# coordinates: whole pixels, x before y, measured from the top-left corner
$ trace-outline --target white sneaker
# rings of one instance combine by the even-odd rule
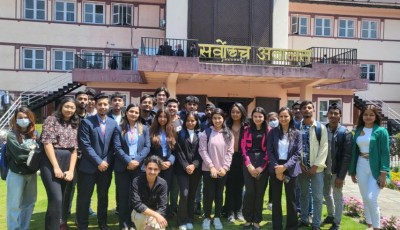
[[[272,203],[268,203],[267,209],[272,211]]]
[[[179,228],[179,230],[187,230],[187,229],[186,225],[180,225]]]
[[[205,230],[209,230],[210,228],[211,220],[209,218],[205,218],[203,221],[202,225],[202,229]]]
[[[223,227],[223,226],[220,220],[220,218],[214,218],[214,225],[215,229],[219,230],[224,228]]]
[[[192,230],[194,227],[192,223],[188,223],[187,222],[186,227],[188,230]]]

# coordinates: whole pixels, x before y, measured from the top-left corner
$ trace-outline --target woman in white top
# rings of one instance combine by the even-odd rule
[[[372,227],[375,229],[380,229],[380,213],[377,200],[381,189],[383,189],[386,185],[386,180],[391,178],[389,174],[390,170],[389,140],[389,136],[386,128],[380,126],[381,124],[381,117],[374,105],[367,105],[362,111],[359,117],[357,128],[353,139],[352,162],[349,169],[349,173],[352,177],[353,182],[359,184],[359,188],[363,199],[365,216],[368,227]]]

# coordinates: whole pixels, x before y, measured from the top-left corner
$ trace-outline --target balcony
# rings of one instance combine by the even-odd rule
[[[89,53],[91,54],[84,53],[75,55],[75,67],[72,72],[73,76],[73,80],[85,84],[88,82],[117,82],[124,83],[128,82],[133,83],[145,83],[144,79],[142,79],[137,70],[138,64],[138,60],[137,55],[133,55],[129,52],[125,52],[127,53],[122,53],[110,55],[105,55],[101,53]]]

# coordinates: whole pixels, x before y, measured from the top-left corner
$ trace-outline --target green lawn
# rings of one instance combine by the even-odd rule
[[[47,203],[47,195],[39,175],[38,178],[38,196],[31,222],[31,230],[40,230],[44,229],[44,222]],[[6,182],[1,180],[0,183],[0,229],[6,229]],[[108,223],[114,229],[118,229],[118,219],[113,210],[115,207],[115,187],[113,182],[110,188],[108,213],[109,218]],[[342,222],[342,229],[345,230],[364,229],[367,227],[358,223],[352,219],[344,215]],[[261,223],[262,229],[272,229],[272,218],[271,211],[265,209],[263,212],[263,217],[264,221]],[[223,218],[224,229],[233,230],[237,230],[242,229],[241,223],[230,224]],[[75,215],[75,207],[76,201],[74,200],[72,211],[73,212],[68,222],[70,229],[77,229],[74,223]],[[97,221],[95,217],[90,217],[90,229],[97,229]],[[201,224],[202,220],[200,216],[196,216],[195,225],[195,229],[201,229]],[[97,201],[96,195],[94,195],[92,201],[92,208],[96,211]],[[177,229],[175,220],[169,220],[170,222],[171,229]],[[321,229],[327,229],[331,226],[327,225]],[[326,209],[324,209],[323,219],[326,215]],[[267,199],[267,193],[266,195],[266,201]],[[76,192],[75,197],[76,199]]]

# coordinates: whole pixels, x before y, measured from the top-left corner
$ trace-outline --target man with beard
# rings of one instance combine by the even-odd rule
[[[86,110],[88,103],[88,97],[87,92],[81,91],[80,91],[75,94],[76,113],[81,119],[83,119],[87,117]]]
[[[216,108],[214,104],[210,103],[209,102],[206,106],[203,119],[205,121],[202,121],[201,126],[201,131],[205,131],[204,130],[212,125],[211,116],[212,113],[215,108]]]
[[[157,88],[154,94],[154,96],[156,100],[156,105],[153,110],[155,113],[159,110],[158,109],[164,108],[166,100],[170,97],[170,94],[167,88],[163,87],[159,87],[161,88]]]
[[[178,114],[179,102],[177,99],[173,98],[169,98],[166,103],[167,110],[171,118],[171,121],[173,125],[176,132],[178,133],[182,128],[182,120]]]
[[[112,108],[107,114],[107,116],[113,119],[118,123],[116,124],[121,124],[124,114],[122,110],[124,106],[124,99],[122,94],[118,92],[115,92],[115,93],[111,95],[111,102]]]
[[[96,184],[98,199],[98,224],[100,230],[107,230],[111,229],[107,225],[108,191],[111,183],[114,157],[114,152],[120,151],[121,145],[119,141],[119,127],[115,120],[111,119],[107,115],[109,108],[109,100],[107,95],[100,94],[95,97],[95,102],[97,111],[97,115],[88,117],[81,122],[78,133],[79,137],[78,139],[80,148],[82,155],[78,169],[78,183],[77,210],[76,214],[77,220],[77,225],[80,230],[87,230],[89,222],[88,213],[91,198],[94,188]]]
[[[303,150],[301,154],[301,165],[302,173],[298,177],[300,189],[301,211],[301,218],[299,227],[309,226],[309,198],[310,180],[313,200],[313,209],[312,230],[319,230],[321,222],[322,214],[323,190],[325,164],[328,153],[328,140],[326,127],[313,119],[314,106],[312,101],[303,101],[300,106],[303,117],[303,121],[300,128],[302,135]]]
[[[140,99],[140,110],[141,108],[140,115],[140,120],[142,124],[147,126],[150,127],[155,116],[155,112],[153,110],[154,104],[154,100],[152,96],[147,94],[144,94]]]

